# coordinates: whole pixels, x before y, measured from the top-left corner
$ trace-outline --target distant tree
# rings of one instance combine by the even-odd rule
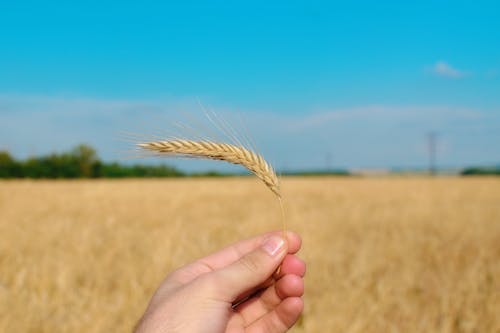
[[[131,176],[131,172],[128,168],[121,165],[115,162],[108,164],[103,164],[101,167],[100,175],[101,177],[112,178],[118,178],[129,177]]]
[[[500,166],[496,166],[498,167],[472,167],[462,170],[461,175],[500,175]]]
[[[53,154],[46,156],[30,158],[23,163],[24,175],[30,178],[76,178],[80,176],[78,165],[75,159],[69,154],[66,153],[62,154]]]
[[[112,178],[133,177],[175,177],[184,176],[184,173],[173,167],[165,165],[154,166],[140,165],[135,165],[129,166],[116,163],[105,163],[100,161],[95,149],[85,144],[80,144],[68,152],[59,154],[54,153],[49,155],[38,157],[32,157],[20,162],[13,159],[11,155],[5,151],[0,151],[0,178],[24,177],[33,178],[87,178],[108,177]]]
[[[217,171],[211,170],[210,171],[200,172],[191,173],[190,176],[193,177],[221,177],[225,176],[225,175]]]
[[[175,177],[184,176],[184,173],[173,167],[168,166],[164,165],[156,166],[151,166],[139,165],[127,166],[121,165],[117,163],[112,163],[110,164],[102,164],[101,169],[101,176],[104,177],[116,178],[131,177]]]
[[[18,162],[14,160],[10,154],[6,151],[0,151],[0,178],[4,178],[21,177],[22,175],[22,169]]]
[[[88,178],[95,177],[99,176],[94,173],[97,171],[97,164],[100,163],[95,149],[90,146],[82,144],[74,148],[70,153],[70,157],[77,166],[79,170],[79,177]]]

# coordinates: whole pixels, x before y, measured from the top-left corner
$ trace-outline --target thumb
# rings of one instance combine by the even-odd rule
[[[277,236],[271,236],[263,241],[262,245],[253,251],[243,256],[235,262],[213,273],[214,282],[216,283],[220,292],[219,297],[221,296],[225,301],[232,302],[241,294],[257,286],[267,280],[273,273],[281,263],[287,252],[287,243],[283,237]]]

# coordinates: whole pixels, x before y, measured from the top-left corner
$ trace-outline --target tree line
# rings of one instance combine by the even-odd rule
[[[492,167],[472,167],[466,168],[460,173],[465,176],[470,175],[500,175],[500,166],[494,166]]]
[[[59,154],[55,153],[39,157],[31,157],[24,160],[15,160],[8,151],[0,151],[0,178],[113,178],[136,177],[178,177],[185,176],[185,173],[171,166],[165,165],[152,166],[136,164],[137,165],[124,165],[117,163],[105,163],[99,159],[95,149],[85,144],[81,144],[67,152]],[[213,173],[209,173],[206,175],[213,175]]]
[[[136,165],[123,165],[115,162],[111,163],[105,163],[99,159],[95,149],[88,145],[81,144],[66,152],[59,154],[55,153],[39,157],[31,157],[24,160],[15,160],[8,151],[0,151],[0,178],[114,178],[137,177],[172,177],[195,176],[223,176],[223,174],[211,171],[203,173],[188,174],[171,166],[165,165],[159,165],[155,166],[135,164]],[[500,175],[500,166],[494,167],[472,167],[463,169],[460,173],[462,175]],[[348,175],[349,172],[342,170],[323,172],[319,171],[297,172],[284,172],[283,175]]]

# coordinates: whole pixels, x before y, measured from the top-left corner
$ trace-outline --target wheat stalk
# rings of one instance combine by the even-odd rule
[[[231,144],[203,140],[199,141],[178,139],[177,140],[159,141],[155,141],[136,144],[140,148],[162,154],[173,156],[181,156],[225,161],[234,164],[241,165],[250,171],[263,181],[268,188],[277,195],[281,203],[281,196],[279,182],[275,172],[271,165],[260,155],[249,149]]]

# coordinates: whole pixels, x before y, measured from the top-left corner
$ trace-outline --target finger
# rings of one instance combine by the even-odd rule
[[[198,260],[201,264],[211,268],[211,270],[217,270],[235,262],[245,255],[253,251],[259,247],[265,239],[267,239],[272,236],[276,236],[283,237],[283,231],[274,231],[272,232],[266,233],[231,245],[217,252]],[[299,235],[290,231],[286,231],[286,240],[288,244],[288,253],[294,254],[294,253],[298,252],[301,246],[301,239]]]
[[[170,285],[171,289],[176,288],[192,281],[202,275],[219,269],[227,266],[235,262],[248,253],[258,248],[262,244],[264,240],[272,236],[282,236],[284,231],[273,231],[245,240],[239,242],[229,246],[215,253],[180,268],[170,274],[165,278],[171,281]],[[301,248],[301,239],[299,235],[289,230],[286,234],[287,237],[288,253],[295,253]]]
[[[225,301],[232,303],[238,296],[258,286],[269,278],[279,265],[285,256],[288,248],[287,243],[282,237],[274,235],[262,242],[260,247],[249,253],[241,257],[236,261],[225,267],[206,275],[203,279],[215,287],[213,296]]]
[[[249,290],[238,296],[234,303],[234,304],[238,304],[243,302],[247,299],[255,296],[254,294],[260,291],[265,290],[269,287],[272,286],[284,276],[287,275],[295,275],[299,277],[304,277],[306,269],[305,263],[299,258],[295,255],[288,254],[283,261],[280,266],[280,271],[278,274],[274,274],[259,285],[250,290]]]
[[[290,274],[296,275],[304,278],[306,271],[306,266],[305,262],[295,255],[287,254],[284,259],[280,266],[280,272],[276,277],[275,275],[276,280],[280,278],[285,275]]]
[[[286,275],[278,281],[272,286],[267,289],[258,296],[251,299],[241,304],[235,309],[242,317],[247,325],[249,325],[258,319],[274,310],[284,299],[291,297],[299,297],[303,295],[304,291],[304,284],[303,279],[295,275]]]
[[[288,331],[298,319],[303,310],[304,305],[303,300],[299,297],[290,297],[285,299],[272,311],[266,314],[251,324],[246,328],[246,332],[251,333],[282,333]]]

